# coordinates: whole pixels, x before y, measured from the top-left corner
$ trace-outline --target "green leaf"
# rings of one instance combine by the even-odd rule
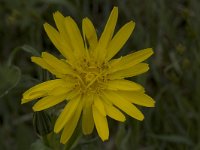
[[[21,71],[18,67],[14,66],[12,66],[0,65],[0,84],[1,82],[0,87],[0,97],[4,96],[6,94],[13,88],[17,85],[21,77]]]
[[[20,48],[23,50],[35,56],[40,56],[40,54],[37,50],[32,47],[28,45],[24,45]]]
[[[43,140],[38,140],[32,144],[30,148],[30,150],[53,150],[48,147],[46,146],[45,145],[42,141]]]
[[[9,56],[8,60],[7,61],[7,65],[10,66],[11,66],[15,57],[18,52],[23,51],[27,52],[35,56],[40,56],[39,52],[35,49],[32,47],[28,45],[22,45],[24,46],[17,47],[14,49],[13,50]]]

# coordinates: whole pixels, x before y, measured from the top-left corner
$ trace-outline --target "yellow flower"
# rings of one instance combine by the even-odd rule
[[[37,99],[39,99],[37,103],[33,106],[33,111],[40,111],[46,109],[64,101],[68,102],[67,103],[55,123],[54,132],[58,133],[63,129],[61,137],[61,143],[66,143],[73,133],[77,125],[79,119],[82,117],[82,131],[84,135],[91,134],[95,126],[100,137],[103,141],[109,139],[109,130],[107,120],[107,116],[108,116],[118,121],[125,122],[125,116],[121,111],[138,120],[143,120],[144,118],[143,114],[138,110],[134,104],[149,107],[154,107],[155,101],[146,94],[142,86],[134,82],[124,79],[125,78],[135,76],[145,72],[149,69],[148,64],[142,62],[153,54],[153,52],[151,48],[144,49],[126,56],[111,60],[112,57],[115,56],[129,38],[136,24],[132,21],[127,23],[113,36],[118,16],[118,8],[114,7],[110,15],[103,32],[99,40],[92,22],[87,18],[83,18],[82,25],[83,38],[75,21],[70,17],[64,17],[61,13],[57,12],[53,14],[54,19],[56,24],[57,30],[47,23],[43,25],[50,39],[58,50],[64,57],[64,59],[59,59],[46,52],[43,52],[41,57],[32,57],[31,60],[56,76],[56,79],[44,82],[33,87],[28,90],[23,94],[22,103],[25,103]]]

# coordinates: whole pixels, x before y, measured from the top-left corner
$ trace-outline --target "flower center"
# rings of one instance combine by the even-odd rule
[[[84,92],[91,93],[96,93],[100,92],[103,88],[102,84],[105,82],[104,74],[104,70],[105,70],[103,66],[101,66],[95,65],[95,63],[91,61],[86,61],[84,60],[79,66],[77,72],[79,74],[78,81],[79,85],[78,83],[81,92],[86,93]]]
[[[94,81],[94,78],[97,76],[93,73],[91,72],[87,73],[86,72],[85,79],[86,83],[90,83],[93,79]]]

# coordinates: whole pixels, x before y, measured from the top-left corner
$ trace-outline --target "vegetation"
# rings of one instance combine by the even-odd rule
[[[93,149],[144,150],[187,150],[191,149],[200,150],[200,111],[199,107],[200,103],[199,99],[200,95],[200,24],[200,0],[176,0],[172,1],[166,0],[147,0],[143,1],[139,0],[34,0],[1,0],[0,3],[0,76],[0,149],[5,150],[37,150],[59,149],[57,138],[54,134],[45,136],[52,128],[48,128],[47,132],[41,134],[33,121],[32,103],[21,105],[21,96],[23,92],[33,85],[52,77],[48,73],[29,61],[32,55],[40,55],[41,51],[47,50],[52,53],[58,54],[57,50],[51,43],[43,29],[43,23],[47,21],[53,25],[52,13],[58,10],[67,16],[71,16],[81,25],[82,18],[88,16],[92,21],[100,34],[113,6],[119,6],[119,17],[117,29],[131,19],[136,22],[136,29],[126,45],[118,56],[127,54],[134,51],[149,47],[154,48],[154,56],[149,59],[150,67],[150,71],[139,77],[130,80],[136,80],[146,88],[148,94],[152,96],[156,101],[156,107],[151,109],[145,108],[141,108],[145,115],[145,119],[142,123],[129,117],[125,123],[119,123],[109,119],[110,135],[110,139],[106,142],[102,142],[97,136],[95,132],[90,136],[83,136],[79,135],[72,148],[78,150]],[[52,110],[47,110],[44,115],[53,115]],[[56,143],[48,142],[49,138],[53,138]],[[38,139],[43,136],[43,141]]]

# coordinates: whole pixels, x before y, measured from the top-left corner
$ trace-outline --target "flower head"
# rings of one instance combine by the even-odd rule
[[[59,133],[62,129],[61,142],[66,143],[73,133],[77,125],[79,119],[82,118],[82,132],[86,135],[92,133],[95,126],[100,137],[103,141],[108,139],[109,135],[107,116],[108,116],[118,121],[125,122],[125,116],[121,111],[138,120],[143,120],[144,117],[140,110],[138,110],[134,104],[149,107],[154,107],[154,100],[145,94],[145,92],[142,86],[134,82],[125,79],[125,78],[135,76],[145,72],[149,69],[148,64],[142,62],[153,54],[151,47],[116,59],[112,59],[118,52],[129,38],[136,24],[132,21],[127,23],[113,36],[118,16],[118,8],[114,7],[110,15],[102,34],[98,40],[98,38],[94,27],[92,23],[88,18],[84,18],[82,22],[82,36],[75,21],[70,17],[64,17],[61,13],[57,12],[53,14],[54,19],[56,24],[57,30],[47,23],[44,24],[45,31],[55,46],[64,57],[64,59],[59,59],[55,57],[47,52],[43,52],[41,57],[32,57],[31,60],[56,76],[56,79],[47,81],[32,87],[23,94],[22,103],[25,103],[37,99],[39,100],[33,107],[33,111],[40,111],[46,109],[64,101],[68,101],[66,105],[55,123],[54,132]]]

